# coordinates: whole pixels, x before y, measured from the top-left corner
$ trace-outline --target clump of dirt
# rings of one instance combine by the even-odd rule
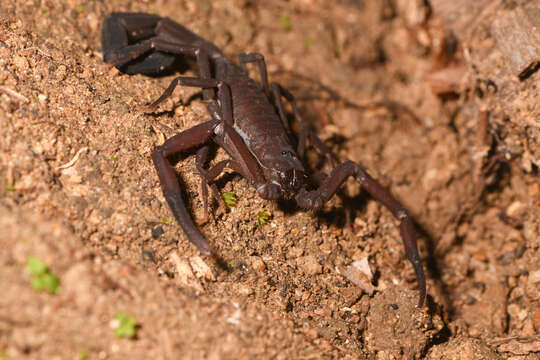
[[[283,358],[499,358],[531,359],[538,355],[540,324],[540,204],[537,88],[540,56],[531,27],[537,26],[537,5],[527,2],[405,1],[280,1],[271,3],[212,1],[161,2],[17,0],[0,9],[0,209],[1,282],[5,286],[0,304],[0,357],[5,358]],[[212,199],[207,223],[193,154],[179,155],[175,164],[192,214],[219,257],[203,259],[173,219],[162,193],[149,154],[162,141],[209,118],[197,88],[180,88],[153,113],[143,107],[158,98],[176,74],[160,77],[128,76],[103,62],[100,38],[102,20],[113,10],[152,13],[168,16],[211,41],[232,57],[239,52],[261,52],[265,57],[271,81],[278,81],[295,95],[304,121],[316,130],[339,159],[357,161],[395,195],[414,217],[420,237],[419,245],[428,280],[427,306],[419,310],[415,275],[404,254],[397,221],[381,205],[369,199],[352,180],[343,190],[348,196],[333,198],[320,213],[298,211],[289,205],[261,200],[246,180],[231,171],[218,179],[219,192],[235,192],[238,205],[224,210]],[[31,255],[42,260],[61,281],[56,295],[34,290],[27,263]],[[115,337],[118,312],[136,318],[136,338]],[[354,280],[345,270],[360,260],[370,276]],[[306,163],[315,174],[325,161],[310,147]],[[509,23],[520,35],[509,48]],[[351,227],[346,226],[347,207],[353,213]],[[215,162],[228,156],[218,149]],[[266,223],[259,222],[262,211],[268,214]],[[183,74],[197,75],[193,68]]]

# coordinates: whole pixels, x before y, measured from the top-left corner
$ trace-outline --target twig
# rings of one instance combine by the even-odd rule
[[[6,86],[0,86],[0,90],[8,95],[24,102],[30,102],[30,100],[28,98],[21,94],[13,90]]]
[[[79,150],[72,159],[68,162],[64,164],[57,167],[57,170],[60,170],[68,168],[74,165],[82,153],[88,150],[88,147],[84,147],[80,149]]]

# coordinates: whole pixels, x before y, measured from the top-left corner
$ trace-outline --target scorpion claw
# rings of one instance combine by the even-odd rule
[[[316,211],[320,209],[323,206],[324,202],[320,195],[318,191],[309,192],[303,189],[295,198],[296,201],[299,206],[305,209]]]

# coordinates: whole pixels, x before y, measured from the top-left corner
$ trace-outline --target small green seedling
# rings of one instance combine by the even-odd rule
[[[27,263],[27,268],[32,276],[32,288],[39,291],[45,290],[52,294],[56,294],[58,290],[59,286],[59,279],[57,275],[51,273],[47,265],[43,261],[36,257],[30,256]]]
[[[89,356],[89,355],[88,351],[84,349],[80,349],[78,352],[78,355],[79,359],[84,360],[88,358]]]
[[[261,211],[256,214],[257,220],[257,224],[259,228],[262,228],[263,225],[266,225],[271,217],[271,215],[266,209],[262,211]]]
[[[15,189],[13,184],[9,184],[7,185],[6,186],[6,190],[9,191],[14,191]]]
[[[280,19],[281,28],[287,31],[290,31],[292,28],[289,15],[285,13],[282,13]]]
[[[160,220],[161,223],[168,224],[170,223],[170,219],[169,219],[166,217],[161,217]]]
[[[118,321],[118,326],[114,331],[116,338],[128,338],[132,339],[136,337],[137,323],[135,317],[125,315],[124,313],[117,313],[114,319]]]
[[[222,197],[227,207],[233,207],[237,205],[237,197],[235,193],[233,192],[224,192],[222,195]]]

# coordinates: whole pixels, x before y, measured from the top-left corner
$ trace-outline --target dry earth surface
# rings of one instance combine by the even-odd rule
[[[540,359],[540,186],[537,175],[540,162],[539,78],[538,1],[491,1],[489,7],[469,1],[359,0],[224,1],[196,0],[172,1],[4,0],[0,9],[0,269],[0,359],[312,359],[320,358],[365,359],[425,358],[430,359]],[[230,172],[218,180],[219,191],[236,193],[238,204],[224,212],[213,200],[209,221],[200,227],[221,258],[201,258],[174,220],[164,199],[150,157],[151,150],[169,137],[209,118],[198,89],[180,88],[153,113],[143,107],[160,96],[173,77],[128,76],[102,61],[100,30],[103,19],[112,11],[137,11],[168,16],[214,42],[230,56],[246,51],[264,53],[271,80],[280,82],[297,96],[301,114],[340,158],[360,162],[409,209],[418,226],[420,250],[428,280],[428,304],[419,310],[414,272],[405,258],[397,220],[350,181],[346,189],[350,197],[332,199],[323,210],[315,214],[260,200],[245,179]],[[193,216],[200,223],[204,216],[194,156],[179,156],[176,165]],[[33,290],[26,262],[32,256],[42,259],[61,280],[57,295]],[[116,338],[114,318],[120,312],[136,318],[136,338]],[[516,20],[530,37],[511,37],[508,28]],[[315,172],[323,163],[312,148],[308,163]],[[256,215],[266,210],[271,216],[267,224],[258,224]],[[344,206],[353,210],[354,221],[346,227]],[[218,149],[215,161],[227,156]]]

